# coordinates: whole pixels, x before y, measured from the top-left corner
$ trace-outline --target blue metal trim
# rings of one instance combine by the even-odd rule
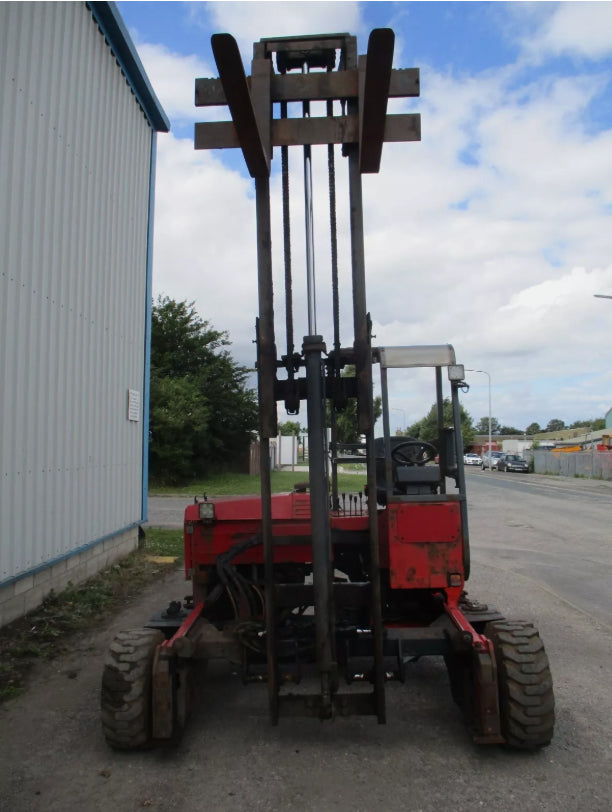
[[[144,352],[143,410],[143,436],[141,518],[142,522],[147,521],[148,513],[148,473],[149,441],[150,421],[149,417],[150,399],[151,334],[152,328],[152,263],[153,241],[154,204],[157,140],[157,134],[153,130],[151,143],[147,243],[146,278],[146,298],[145,321]]]
[[[102,543],[125,533],[132,529],[140,527],[141,522],[136,522],[127,526],[122,529],[106,535],[96,540],[83,545],[68,553],[64,554],[49,561],[4,580],[0,581],[0,588],[3,588],[11,584],[24,578],[45,570],[73,557],[74,556]]]
[[[91,10],[93,17],[105,36],[131,87],[153,129],[157,131],[166,132],[170,131],[170,123],[149,81],[128,31],[114,2],[88,2],[87,6]]]

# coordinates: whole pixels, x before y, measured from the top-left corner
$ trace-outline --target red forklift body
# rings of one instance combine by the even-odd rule
[[[458,502],[443,503],[393,503],[378,516],[381,567],[389,567],[390,585],[393,589],[463,587],[463,545],[460,510]],[[189,579],[200,567],[214,564],[217,557],[235,544],[261,532],[261,498],[254,496],[217,498],[207,504],[214,505],[215,522],[206,523],[200,520],[198,504],[188,506],[185,513],[185,570]],[[309,494],[295,492],[273,495],[272,501],[273,535],[275,539],[275,560],[279,562],[312,563],[312,556]],[[332,531],[367,534],[368,530],[368,515],[344,516],[331,514],[330,521]],[[252,548],[235,557],[235,564],[263,563],[262,548]]]
[[[381,536],[381,566],[385,567],[385,551],[388,555],[390,586],[395,589],[435,588],[442,589],[452,586],[463,586],[463,545],[459,502],[444,503],[406,504],[398,503],[390,504],[381,518],[382,529]]]

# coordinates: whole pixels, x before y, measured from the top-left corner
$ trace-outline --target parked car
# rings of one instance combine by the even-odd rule
[[[502,452],[493,451],[482,456],[482,461],[481,466],[482,470],[489,468],[493,470],[497,469],[499,459],[503,456]]]
[[[465,465],[476,465],[480,466],[482,463],[482,459],[478,454],[472,453],[465,453],[463,460]]]
[[[505,471],[509,472],[513,471],[525,473],[529,473],[529,465],[520,455],[507,453],[502,455],[498,461],[497,468],[500,471]]]

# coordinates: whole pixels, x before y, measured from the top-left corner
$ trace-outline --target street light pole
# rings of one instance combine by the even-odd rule
[[[491,394],[491,376],[487,371],[474,369],[466,369],[467,372],[474,372],[487,375],[488,381],[488,417],[489,435],[488,439],[489,457],[489,472],[492,473],[492,458],[491,454],[492,450],[492,427]]]

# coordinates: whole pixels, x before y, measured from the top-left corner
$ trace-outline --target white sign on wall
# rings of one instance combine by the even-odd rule
[[[140,419],[140,391],[138,390],[128,389],[128,413],[127,417],[129,421],[138,422]]]

